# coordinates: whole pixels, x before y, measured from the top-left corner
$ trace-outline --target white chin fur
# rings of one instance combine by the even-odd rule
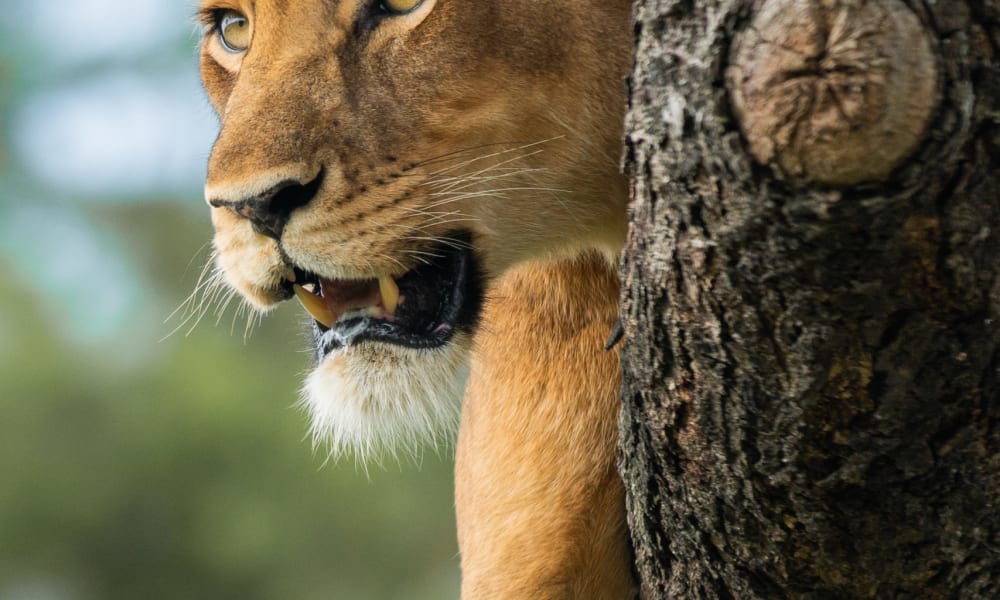
[[[461,401],[469,369],[469,335],[460,332],[447,344],[436,349],[420,350],[367,342],[332,353],[306,377],[301,403],[310,412],[312,419],[311,431],[315,445],[327,444],[334,459],[351,451],[359,461],[377,460],[385,454],[396,456],[400,449],[413,454],[424,441],[438,446],[442,440],[450,441],[457,424]]]

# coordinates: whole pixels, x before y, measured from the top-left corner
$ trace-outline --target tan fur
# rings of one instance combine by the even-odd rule
[[[460,229],[472,232],[474,249],[487,278],[489,300],[475,339],[459,438],[456,481],[464,598],[628,598],[632,591],[621,484],[614,469],[618,379],[617,356],[601,349],[617,309],[617,284],[608,258],[617,254],[625,234],[625,184],[618,170],[624,77],[629,62],[629,0],[425,0],[413,12],[376,21],[369,18],[378,0],[206,0],[201,10],[210,23],[213,11],[236,10],[248,17],[253,35],[247,52],[229,53],[210,31],[202,50],[202,79],[223,124],[209,162],[205,196],[216,204],[246,200],[285,180],[307,183],[322,172],[324,181],[313,201],[293,211],[279,242],[254,232],[248,221],[224,207],[212,209],[217,256],[227,282],[258,308],[266,310],[285,297],[281,285],[297,266],[329,278],[368,278],[409,272],[439,237]],[[369,373],[404,363],[411,372],[426,364],[434,379],[464,376],[466,365],[451,352],[446,365],[435,363],[435,355],[376,344],[362,351],[329,357],[310,378],[309,402],[332,419],[345,412],[378,418],[378,407],[399,398],[428,396],[402,389],[405,377],[368,377]],[[327,391],[359,389],[369,379],[386,386],[348,411],[329,410]]]
[[[631,584],[621,484],[615,467],[619,381],[618,356],[604,351],[603,344],[617,312],[618,282],[605,258],[590,253],[570,261],[530,263],[514,268],[494,285],[486,311],[484,328],[479,334],[462,416],[456,467],[456,499],[463,564],[463,598],[602,599],[625,598]]]

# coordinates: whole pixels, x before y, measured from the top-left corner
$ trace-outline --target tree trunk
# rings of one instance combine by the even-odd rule
[[[637,62],[630,84],[625,163],[632,177],[632,227],[623,262],[624,372],[621,469],[626,485],[630,524],[643,598],[1000,598],[1000,77],[1000,1],[988,0],[640,0],[636,9]]]

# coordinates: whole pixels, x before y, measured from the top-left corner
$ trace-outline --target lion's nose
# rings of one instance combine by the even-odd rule
[[[236,200],[222,199],[209,199],[209,205],[218,208],[225,208],[250,221],[255,231],[278,240],[293,211],[310,203],[315,196],[322,182],[323,173],[321,171],[313,180],[305,183],[295,180],[285,180],[276,184],[264,192],[253,197]]]

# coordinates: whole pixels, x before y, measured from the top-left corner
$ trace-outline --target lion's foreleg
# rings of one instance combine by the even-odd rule
[[[630,598],[632,585],[622,486],[615,468],[620,375],[617,352],[606,352],[603,347],[617,312],[618,283],[606,259],[595,254],[573,260],[529,264],[507,274],[493,286],[477,339],[459,435],[456,474],[456,500],[463,576],[462,597],[466,600],[483,599]]]

